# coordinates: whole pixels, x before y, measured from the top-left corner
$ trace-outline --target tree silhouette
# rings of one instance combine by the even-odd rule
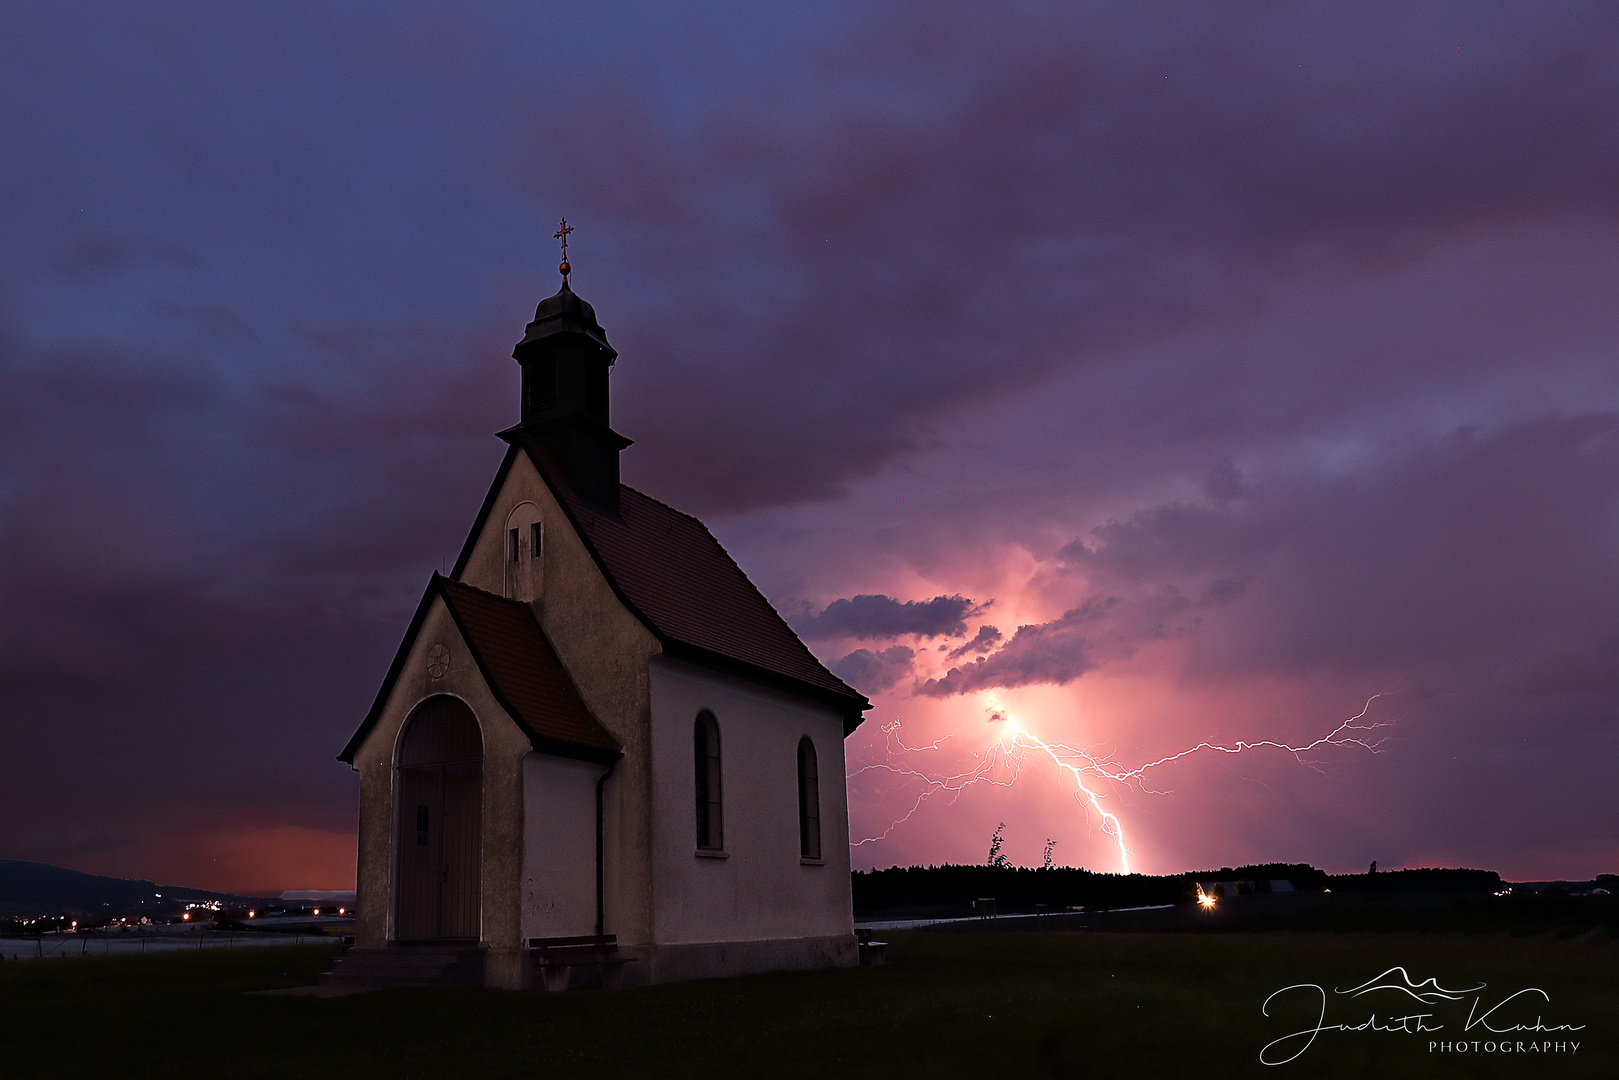
[[[1004,868],[1009,865],[1007,857],[1000,852],[1003,843],[1002,834],[1006,823],[1000,822],[993,834],[986,866]]]

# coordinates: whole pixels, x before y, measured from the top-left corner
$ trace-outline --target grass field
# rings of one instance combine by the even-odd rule
[[[913,934],[893,935],[889,963],[881,968],[761,976],[620,991],[557,995],[463,990],[398,990],[331,999],[255,996],[251,991],[310,983],[330,961],[323,946],[7,963],[0,967],[0,1078],[70,1077],[465,1078],[543,1077],[1225,1077],[1619,1077],[1619,946],[1608,936],[1582,938],[1375,934]],[[1466,1007],[1398,1005],[1389,991],[1352,1001],[1332,990],[1357,986],[1395,964],[1451,988],[1487,983],[1483,1007],[1522,988],[1539,987],[1552,998],[1516,1018],[1585,1024],[1583,1031],[1535,1038],[1579,1042],[1578,1052],[1557,1054],[1429,1053],[1429,1039],[1461,1039]],[[1331,1024],[1431,1010],[1447,1029],[1437,1034],[1326,1031],[1297,1060],[1272,1068],[1258,1062],[1267,1041],[1313,1025],[1316,1013],[1295,992],[1279,1015],[1260,1015],[1267,995],[1297,982],[1326,987]]]

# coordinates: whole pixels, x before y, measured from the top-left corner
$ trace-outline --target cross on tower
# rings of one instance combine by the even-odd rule
[[[564,216],[561,220],[561,227],[553,236],[561,241],[562,260],[559,267],[560,272],[566,281],[571,269],[567,259],[568,234],[575,230],[568,225]]]

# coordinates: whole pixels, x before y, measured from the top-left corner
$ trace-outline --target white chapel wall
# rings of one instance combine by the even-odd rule
[[[595,933],[596,903],[596,852],[595,785],[606,766],[531,752],[524,760],[524,837],[522,883],[522,937],[526,940],[537,937],[581,936]]]
[[[652,661],[654,917],[658,942],[674,944],[853,935],[842,715],[831,709],[661,656]],[[724,859],[697,854],[693,733],[696,716],[705,707],[715,715],[721,735]],[[823,862],[817,866],[801,860],[798,819],[797,748],[805,734],[813,740],[818,755]]]

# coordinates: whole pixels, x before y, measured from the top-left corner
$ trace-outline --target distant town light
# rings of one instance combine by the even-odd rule
[[[250,910],[246,913],[250,919],[256,917],[256,910]]]
[[[312,914],[316,916],[320,915],[320,908],[316,908],[312,910]]]
[[[343,907],[339,907],[337,912],[340,916],[346,914],[346,909]]]
[[[182,916],[182,920],[186,921],[190,920],[191,916],[190,912],[185,912]]]

